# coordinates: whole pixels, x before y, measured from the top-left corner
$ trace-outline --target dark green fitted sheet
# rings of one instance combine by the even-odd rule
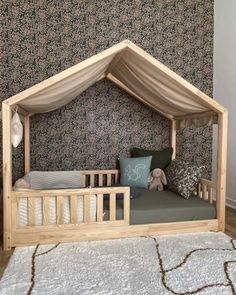
[[[140,224],[159,223],[181,221],[201,220],[208,219],[213,219],[216,217],[216,213],[215,206],[199,198],[200,197],[193,196],[188,200],[181,197],[175,193],[168,190],[165,190],[161,192],[155,191],[150,191],[146,189],[142,189],[138,189],[140,195],[136,198],[130,200],[130,224]],[[122,219],[123,215],[123,201],[117,200],[117,219]],[[108,221],[109,209],[108,200],[104,204],[105,214],[104,219]]]

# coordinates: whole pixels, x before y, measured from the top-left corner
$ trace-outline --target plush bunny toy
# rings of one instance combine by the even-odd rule
[[[163,185],[165,185],[167,184],[167,180],[164,171],[159,168],[155,168],[149,175],[148,180],[149,186],[149,190],[155,190],[162,191],[163,189]]]

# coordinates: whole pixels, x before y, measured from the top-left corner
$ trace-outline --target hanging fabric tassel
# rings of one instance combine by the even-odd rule
[[[13,116],[11,120],[11,141],[14,148],[15,146],[15,148],[19,145],[22,140],[23,136],[23,126],[20,120],[20,118],[17,112],[18,111],[16,111]]]

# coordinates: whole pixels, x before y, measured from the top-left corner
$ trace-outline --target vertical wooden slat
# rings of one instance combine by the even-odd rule
[[[119,183],[118,182],[118,170],[115,174],[115,184]]]
[[[226,110],[225,112],[218,115],[218,139],[217,162],[217,200],[216,198],[217,206],[217,207],[218,230],[223,231],[225,230],[225,216],[226,194],[226,178],[227,156],[227,135],[228,117],[228,113]]]
[[[102,222],[103,220],[103,194],[98,194],[97,197],[97,220],[98,222]]]
[[[111,186],[111,174],[109,174],[111,173],[107,174],[107,186]]]
[[[173,149],[172,159],[175,159],[176,155],[176,122],[175,120],[171,120],[171,124],[170,137],[170,142],[171,146]]]
[[[213,202],[213,191],[211,187],[208,187],[208,194],[209,200],[212,205]]]
[[[50,221],[49,205],[49,197],[43,197],[43,225],[48,225]]]
[[[83,205],[84,209],[83,207],[84,210],[83,211],[84,223],[89,223],[90,221],[90,195],[84,195],[83,201],[84,207]]]
[[[92,174],[90,176],[90,186],[93,187],[94,187],[95,181],[95,176],[96,175]]]
[[[72,224],[76,224],[78,223],[77,214],[77,195],[71,195],[70,198],[70,216],[71,222]]]
[[[207,187],[204,183],[203,186],[203,199],[206,200],[208,199],[207,191]]]
[[[35,198],[33,197],[29,197],[28,200],[28,225],[30,226],[34,226],[35,224]]]
[[[199,197],[202,198],[202,186],[200,182],[199,181],[197,189],[198,191],[197,192]]]
[[[19,198],[16,198],[15,196],[13,197],[12,198],[12,217],[14,216],[14,218],[12,218],[12,231],[13,230],[17,228],[19,224],[19,203],[18,205]]]
[[[56,197],[57,211],[57,224],[62,224],[64,223],[64,219],[63,204],[64,206],[63,202],[64,200],[63,196],[58,196]]]
[[[3,102],[2,105],[2,140],[3,162],[3,222],[4,226],[3,245],[4,250],[11,250],[11,234],[12,230],[11,225],[12,218],[16,218],[12,216],[11,201],[12,177],[12,156],[11,133],[11,108],[7,104]]]
[[[130,220],[130,189],[128,189],[128,190],[124,195],[124,200],[123,204],[124,208],[123,211],[124,209],[124,221],[126,221],[126,222],[129,226]]]
[[[24,153],[25,173],[31,172],[30,171],[30,116],[28,115],[24,117]]]
[[[110,221],[115,221],[116,219],[116,195],[115,193],[111,193],[110,195],[109,202],[110,215],[109,218],[110,216]]]
[[[99,187],[102,187],[103,185],[103,174],[99,174]]]

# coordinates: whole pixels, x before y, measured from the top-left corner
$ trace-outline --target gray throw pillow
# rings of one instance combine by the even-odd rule
[[[137,187],[142,188],[148,188],[148,182],[147,182],[151,164],[152,156],[148,156],[150,157],[127,158],[121,158],[120,161],[121,185],[125,185]]]
[[[205,168],[204,166],[197,166],[181,160],[173,160],[169,166],[167,167],[165,171],[167,179],[167,188],[172,191],[177,193],[181,196],[186,199],[189,199],[195,190],[200,178],[202,177],[202,174]]]

